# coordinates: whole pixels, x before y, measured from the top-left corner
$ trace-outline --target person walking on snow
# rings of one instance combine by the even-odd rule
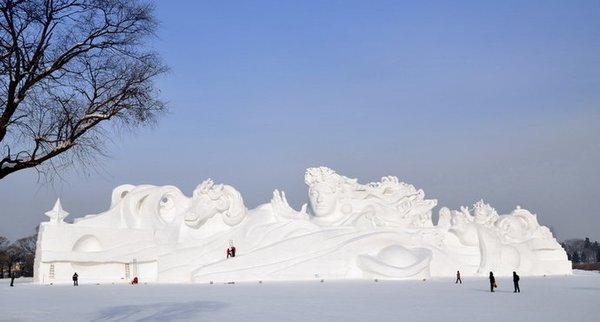
[[[493,274],[493,272],[490,272],[489,276],[490,284],[490,288],[491,292],[494,292],[494,288],[498,286],[496,286],[495,278]]]
[[[514,270],[513,272],[513,277],[514,289],[514,293],[520,292],[519,283],[520,278]]]
[[[455,284],[460,282],[462,285],[461,274],[460,276],[460,271],[457,271],[456,276],[456,280]]]
[[[78,286],[78,274],[75,272],[72,277],[74,285],[74,286]]]

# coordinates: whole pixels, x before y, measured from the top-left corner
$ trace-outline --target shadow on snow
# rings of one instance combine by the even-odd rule
[[[188,319],[196,317],[205,312],[214,312],[223,309],[229,305],[223,302],[203,301],[194,301],[196,302],[174,303],[159,303],[139,305],[128,305],[105,308],[99,312],[99,316],[91,320],[94,321],[158,321],[162,321],[180,319]]]

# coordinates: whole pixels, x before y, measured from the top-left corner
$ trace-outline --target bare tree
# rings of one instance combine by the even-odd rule
[[[16,258],[21,263],[20,274],[21,276],[32,277],[33,273],[37,238],[37,233],[34,235],[22,238],[13,243],[14,244],[10,246],[15,248]]]
[[[147,41],[157,26],[151,3],[141,0],[0,0],[0,141],[2,148],[0,163],[0,179],[14,172],[28,168],[36,168],[39,172],[77,163],[88,164],[99,154],[104,154],[103,143],[111,138],[117,130],[134,128],[151,123],[166,109],[165,104],[159,100],[152,80],[166,71],[157,54],[147,48]]]
[[[8,270],[8,262],[9,258],[8,257],[7,250],[10,244],[10,241],[5,237],[4,236],[0,236],[0,279],[4,278],[4,273],[5,269]]]

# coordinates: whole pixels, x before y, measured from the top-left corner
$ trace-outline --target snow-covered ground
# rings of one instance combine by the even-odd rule
[[[600,273],[576,271],[573,276],[531,277],[522,276],[520,285],[522,292],[514,295],[510,278],[497,278],[498,290],[490,294],[487,279],[464,277],[462,285],[449,278],[437,278],[424,281],[344,281],[278,282],[222,284],[104,285],[86,284],[82,275],[80,286],[64,285],[33,285],[30,279],[17,279],[14,287],[9,287],[7,279],[0,280],[0,321],[443,321],[598,321],[598,297],[600,293]]]

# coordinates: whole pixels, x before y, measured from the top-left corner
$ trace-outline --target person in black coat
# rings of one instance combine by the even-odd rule
[[[519,292],[520,292],[519,283],[520,278],[518,274],[517,276],[517,273],[513,271],[513,277],[514,289],[514,293]]]
[[[490,284],[490,288],[491,292],[494,292],[495,284],[496,286],[495,280],[495,276],[494,278],[493,272],[490,272],[489,276]]]
[[[74,285],[74,286],[78,286],[78,274],[75,272],[72,277]]]
[[[10,276],[11,278],[10,287],[14,287],[15,272],[13,272],[15,271],[11,272]]]

